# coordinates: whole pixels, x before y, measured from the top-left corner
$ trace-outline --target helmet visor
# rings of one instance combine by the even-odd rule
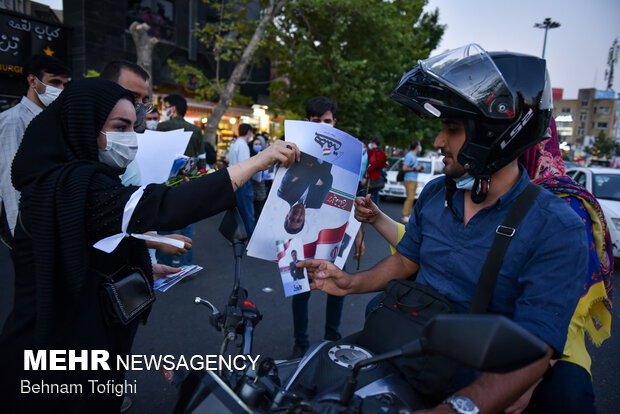
[[[465,46],[419,62],[422,71],[440,82],[445,84],[455,92],[478,108],[484,115],[490,118],[503,120],[513,118],[516,111],[516,96],[507,85],[501,73],[487,52],[476,44],[470,44]]]

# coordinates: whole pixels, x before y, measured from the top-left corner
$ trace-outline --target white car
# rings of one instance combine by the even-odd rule
[[[567,170],[566,174],[572,178],[578,183],[583,186],[596,197],[602,209],[609,228],[613,245],[613,253],[615,258],[620,258],[620,169],[615,169],[598,167],[586,168],[580,167]]]
[[[424,186],[430,181],[438,176],[443,174],[443,169],[444,165],[442,161],[443,157],[432,158],[418,157],[418,164],[422,166],[423,170],[418,173],[418,184],[415,197],[417,199]],[[379,193],[380,196],[386,196],[402,198],[406,198],[406,191],[403,182],[397,182],[397,175],[404,158],[400,158],[390,166],[387,172],[387,181],[384,188]]]

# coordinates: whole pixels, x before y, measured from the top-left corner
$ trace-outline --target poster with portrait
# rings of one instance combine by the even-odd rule
[[[304,260],[303,251],[303,244],[301,239],[295,238],[293,239],[276,241],[277,259],[285,295],[287,297],[310,291],[309,282],[305,268],[297,268],[296,263]]]
[[[271,261],[277,261],[276,240],[302,239],[304,258],[326,259],[333,262],[337,259],[352,211],[359,178],[362,150],[362,143],[351,135],[328,125],[303,121],[285,121],[285,133],[287,141],[294,142],[301,150],[301,159],[288,168],[278,168],[269,195],[248,246],[248,255]]]

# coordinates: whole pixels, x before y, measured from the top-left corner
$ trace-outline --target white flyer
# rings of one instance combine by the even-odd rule
[[[278,260],[278,264],[284,289],[285,295],[287,297],[310,291],[309,282],[305,268],[297,268],[295,264],[305,259],[303,255],[303,245],[301,239],[294,238],[286,241],[280,240],[276,242],[276,247]]]
[[[337,259],[354,204],[359,178],[362,150],[362,142],[340,130],[323,124],[304,121],[285,121],[285,134],[288,142],[294,142],[302,152],[300,161],[287,168],[279,168],[262,212],[248,246],[248,255],[271,261],[277,261],[276,241],[287,241],[294,238],[301,240],[305,258],[327,259],[333,262]]]
[[[147,130],[142,134],[137,134],[138,140],[138,150],[136,156],[136,160],[140,168],[141,182],[143,186],[153,183],[164,183],[169,177],[173,163],[179,153],[183,155],[193,132],[180,129],[171,131],[157,131]]]

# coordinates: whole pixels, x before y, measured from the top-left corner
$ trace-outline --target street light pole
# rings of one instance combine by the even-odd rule
[[[549,29],[552,29],[557,28],[561,26],[559,22],[552,21],[551,18],[547,18],[541,23],[535,23],[534,27],[537,28],[545,29],[544,41],[543,45],[542,58],[546,57],[545,56],[546,45],[547,37],[547,33]]]

